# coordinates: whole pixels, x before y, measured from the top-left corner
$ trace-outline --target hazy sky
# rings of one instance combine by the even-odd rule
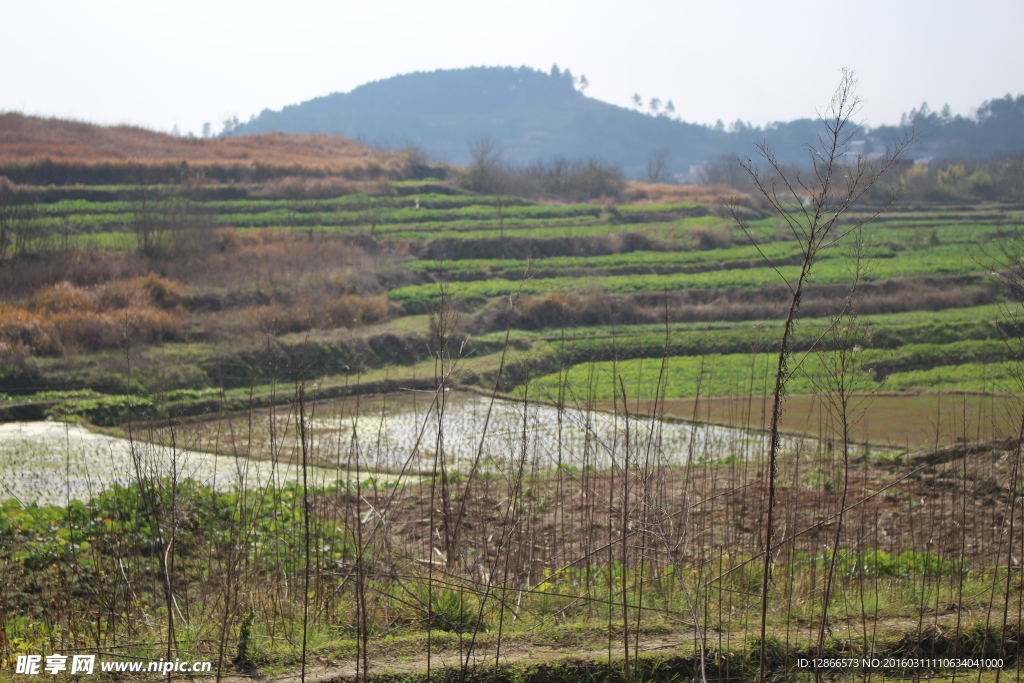
[[[524,65],[547,70],[555,63],[589,79],[588,96],[626,106],[633,93],[673,101],[682,120],[706,123],[742,119],[756,124],[812,116],[828,99],[845,65],[858,72],[865,123],[897,123],[902,113],[926,101],[936,110],[948,102],[954,113],[968,114],[985,99],[1024,92],[1024,64],[1020,44],[1024,5],[1020,0],[868,0],[860,2],[713,0],[560,1],[466,2],[312,1],[122,0],[0,0],[0,109],[105,123],[130,123],[166,131],[199,132],[205,120],[218,132],[224,119],[236,114],[243,121],[265,108],[273,109],[401,73],[481,65]]]

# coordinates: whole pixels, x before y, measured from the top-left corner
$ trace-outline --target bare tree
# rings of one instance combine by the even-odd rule
[[[132,230],[135,234],[139,253],[152,258],[179,258],[199,255],[209,248],[214,235],[214,227],[195,199],[204,182],[204,177],[193,175],[184,178],[178,187],[149,184],[144,177],[136,186],[131,196]]]
[[[652,152],[648,158],[647,163],[647,181],[653,183],[663,183],[668,181],[669,175],[668,161],[670,154],[670,149],[667,147],[662,147]]]
[[[725,185],[746,192],[754,192],[755,188],[748,173],[744,170],[743,159],[734,154],[724,154],[717,159],[705,161],[697,173],[697,183],[707,186],[714,185]]]
[[[28,251],[27,245],[32,237],[42,238],[42,228],[35,229],[31,221],[33,217],[32,204],[34,197],[27,187],[17,185],[4,176],[0,176],[0,261],[9,256]]]
[[[491,136],[485,135],[477,138],[469,143],[471,162],[467,170],[467,185],[471,190],[488,193],[500,193],[502,189],[500,186],[503,174],[502,161],[503,149],[500,143]]]
[[[850,223],[840,223],[840,219],[903,157],[915,140],[911,134],[901,136],[878,164],[859,156],[854,165],[846,165],[846,154],[858,127],[853,118],[859,112],[861,101],[856,94],[857,79],[853,70],[843,69],[841,80],[824,114],[820,115],[823,130],[816,142],[807,146],[813,168],[810,174],[792,173],[783,168],[767,142],[757,144],[758,153],[766,165],[762,167],[750,158],[741,163],[757,190],[780,217],[793,236],[801,245],[803,257],[799,273],[795,279],[782,278],[791,294],[777,358],[769,433],[762,576],[759,681],[764,681],[766,660],[766,634],[769,590],[772,580],[776,493],[780,439],[779,428],[787,383],[791,375],[789,364],[791,340],[800,311],[803,292],[812,268],[822,250],[834,245],[889,208],[897,197],[896,189],[891,190],[883,203]],[[731,212],[735,221],[756,246],[753,236],[737,209]],[[774,268],[774,264],[762,252],[761,256]]]

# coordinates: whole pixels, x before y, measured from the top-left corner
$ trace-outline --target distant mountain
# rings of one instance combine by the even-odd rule
[[[636,177],[645,174],[647,161],[654,151],[669,148],[669,166],[677,172],[727,152],[748,153],[764,133],[752,127],[733,132],[642,113],[589,98],[577,90],[570,71],[545,73],[524,67],[478,67],[407,74],[362,85],[347,93],[336,93],[274,111],[267,110],[238,128],[234,134],[278,132],[317,132],[344,135],[373,145],[394,148],[414,143],[447,162],[462,165],[469,163],[469,143],[486,135],[501,143],[506,161],[526,163],[559,155],[575,158],[594,156],[621,164],[628,175]],[[815,125],[810,120],[788,123],[771,133],[783,158],[797,162],[807,157],[800,146]]]
[[[362,85],[347,93],[336,93],[274,111],[267,110],[235,130],[235,135],[273,132],[338,134],[380,147],[399,148],[412,143],[445,161],[465,166],[470,160],[469,143],[486,135],[502,145],[505,160],[522,164],[561,155],[573,158],[593,156],[620,164],[629,177],[643,177],[648,161],[657,150],[669,149],[668,166],[677,173],[727,154],[753,155],[753,144],[768,139],[781,162],[805,165],[808,157],[803,145],[818,135],[819,122],[809,119],[773,124],[763,129],[738,122],[727,129],[681,122],[664,115],[656,116],[602,102],[582,94],[568,70],[545,73],[525,67],[475,67],[465,69],[412,73]],[[1024,111],[1024,97],[991,108],[993,124],[957,117],[948,125],[932,125],[925,131],[915,156],[935,155],[938,149],[966,157],[978,149],[987,154],[1024,148],[1024,127],[1013,117]],[[865,137],[862,152],[879,151],[896,130],[886,128]],[[1004,133],[1000,141],[981,144],[975,138],[983,128]]]
[[[1008,94],[1004,97],[984,102],[973,117],[953,116],[946,105],[941,111],[932,111],[927,103],[903,116],[902,126],[917,131],[920,141],[915,152],[915,158],[954,159],[982,159],[1017,153],[1024,149],[1024,95],[1019,95],[1015,98]],[[899,128],[887,126],[875,129],[872,133],[877,137],[893,136]]]

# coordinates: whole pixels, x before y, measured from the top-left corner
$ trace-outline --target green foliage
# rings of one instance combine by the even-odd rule
[[[449,283],[448,295],[454,298],[510,296],[519,290],[524,294],[538,294],[595,289],[608,293],[625,294],[693,289],[736,288],[753,288],[782,283],[782,279],[791,280],[799,274],[799,266],[781,266],[777,268],[761,267],[663,275],[635,275],[539,278],[520,282],[512,280],[490,280]],[[870,281],[897,276],[963,274],[985,270],[984,266],[970,259],[965,260],[962,248],[955,245],[943,245],[917,251],[890,253],[891,257],[872,261],[863,279]],[[839,252],[825,252],[812,272],[811,282],[819,284],[847,283],[852,279],[849,266]],[[432,283],[393,289],[388,296],[397,302],[424,302],[439,298],[438,287]]]
[[[763,264],[761,253],[752,245],[703,251],[634,251],[598,256],[568,256],[541,258],[533,260],[509,259],[465,259],[443,263],[446,278],[453,281],[476,280],[488,277],[499,277],[518,280],[526,274],[528,266],[532,276],[537,277],[561,271],[591,271],[595,274],[613,274],[617,271],[639,271],[708,270],[755,266]],[[776,243],[763,246],[762,250],[769,258],[785,260],[799,256],[799,250],[794,243]],[[439,263],[434,260],[419,260],[402,264],[407,270],[423,274],[437,273]]]
[[[61,401],[50,410],[53,414],[60,417],[82,417],[97,425],[109,426],[119,424],[125,417],[129,410],[140,416],[154,405],[152,400],[144,397],[119,395],[115,396],[93,395]]]
[[[251,667],[253,664],[254,646],[252,629],[255,616],[255,612],[251,609],[243,617],[239,630],[239,635],[236,648],[236,654],[232,661],[238,667],[244,669]]]
[[[887,577],[909,578],[913,577],[938,578],[953,576],[962,577],[970,570],[964,559],[948,558],[930,552],[904,551],[895,557],[884,551],[873,548],[868,548],[862,551],[841,550],[835,563],[836,575],[843,581]],[[802,554],[795,558],[798,564],[808,567],[815,566],[819,572],[825,572],[832,564],[832,552],[828,550],[813,556]]]
[[[281,564],[293,571],[300,571],[303,530],[301,523],[302,485],[292,483],[244,493],[220,492],[188,479],[175,482],[161,479],[124,486],[117,485],[86,502],[74,501],[66,508],[54,506],[22,506],[11,499],[0,504],[0,538],[20,541],[6,546],[12,550],[10,559],[37,568],[68,560],[78,551],[93,548],[93,554],[75,556],[75,561],[86,565],[99,560],[104,552],[134,552],[146,559],[153,571],[159,563],[153,552],[160,547],[171,515],[187,513],[175,527],[175,552],[188,559],[195,553],[224,551],[232,539],[232,529],[242,513],[240,495],[251,509],[273,509],[273,513],[250,519],[251,528],[247,532],[252,541],[245,549],[248,559]],[[327,547],[326,559],[345,562],[356,556],[349,534],[333,525],[317,526],[317,539]],[[326,493],[347,489],[351,484],[344,482],[322,490]],[[179,510],[168,509],[172,494]]]
[[[38,402],[53,401],[62,401],[68,399],[91,398],[101,397],[102,395],[91,389],[79,389],[75,390],[55,391],[46,391],[25,395],[13,396],[6,394],[0,394],[0,401]]]
[[[408,588],[418,604],[416,609],[419,623],[441,631],[460,633],[470,632],[484,626],[478,623],[479,607],[476,599],[472,593],[434,582],[420,580],[412,583]]]
[[[237,227],[308,226],[363,226],[366,222],[365,216],[358,212],[330,211],[300,212],[284,207],[275,207],[259,213],[220,213],[215,216],[218,225]],[[474,204],[455,208],[439,209],[406,207],[383,210],[379,215],[380,225],[411,224],[475,220],[502,220],[498,207],[484,204]],[[596,219],[601,213],[601,208],[591,205],[520,205],[500,209],[502,214],[507,214],[506,219],[556,219],[585,216]]]
[[[887,378],[885,388],[897,391],[915,389],[921,389],[1018,393],[1021,389],[1021,379],[1019,362],[999,362],[997,363],[965,363],[958,365],[933,367],[928,369],[893,373]]]
[[[586,358],[616,357],[621,360],[576,363],[566,372],[551,373],[531,382],[530,394],[558,396],[564,382],[571,396],[610,399],[621,394],[620,379],[629,396],[644,400],[654,399],[656,390],[668,397],[720,396],[765,395],[771,392],[778,355],[771,353],[724,353],[711,351],[757,345],[757,340],[772,336],[747,328],[718,333],[710,340],[704,335],[693,333],[670,336],[667,349],[670,356],[663,362],[666,349],[665,336],[651,335],[609,339],[577,340],[563,352],[556,347],[551,351],[567,365]],[[962,340],[949,344],[912,344],[889,352],[866,350],[854,352],[853,362],[857,372],[849,391],[937,389],[989,391],[1018,391],[1019,369],[1016,359],[1018,354],[1000,340]],[[797,394],[816,393],[829,382],[829,367],[836,357],[835,350],[805,355],[792,368],[787,392]],[[792,345],[797,352],[806,350],[820,335],[820,329],[802,329]],[[897,367],[925,367],[919,370],[891,371]],[[927,335],[928,326],[919,331]],[[864,341],[871,340],[867,332]]]

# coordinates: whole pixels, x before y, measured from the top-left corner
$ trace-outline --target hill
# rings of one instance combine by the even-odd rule
[[[179,137],[130,126],[106,127],[82,122],[26,116],[18,113],[1,113],[0,119],[0,175],[18,176],[17,169],[47,164],[62,166],[123,166],[129,164],[165,165],[182,163],[203,167],[261,166],[281,170],[301,170],[307,173],[355,175],[385,172],[404,163],[400,155],[378,151],[344,137],[320,134],[291,135],[279,133],[210,139]]]
[[[502,145],[505,160],[522,164],[561,155],[576,158],[592,156],[620,164],[629,177],[645,176],[648,160],[656,150],[668,149],[670,171],[679,172],[726,154],[751,155],[754,144],[767,139],[783,163],[806,164],[805,142],[815,139],[820,127],[812,118],[770,124],[762,128],[738,121],[727,128],[703,126],[620,107],[584,96],[568,70],[545,73],[524,67],[475,67],[464,69],[405,74],[359,86],[348,93],[335,93],[276,111],[266,110],[239,129],[238,133],[328,133],[355,138],[386,149],[415,144],[451,163],[463,165],[470,161],[469,143],[487,135]],[[928,111],[927,104],[903,117],[921,135],[913,154],[917,158],[985,158],[1024,149],[1024,97],[1008,97],[984,103],[973,118]],[[879,152],[901,129],[891,126],[862,133],[864,153]]]
[[[239,128],[238,133],[319,132],[353,137],[385,148],[416,144],[450,163],[464,165],[470,162],[469,144],[482,136],[490,136],[502,144],[505,160],[521,164],[560,155],[576,158],[594,156],[620,164],[631,178],[645,175],[647,160],[655,150],[669,148],[671,170],[678,171],[728,152],[749,152],[753,143],[763,137],[762,130],[744,124],[732,132],[626,109],[591,98],[578,91],[569,70],[547,74],[524,67],[476,67],[465,69],[406,74],[362,85],[347,93],[336,93],[274,111],[267,110]],[[801,143],[814,131],[814,121],[802,120],[778,126],[769,133],[784,160],[798,162],[806,158]]]

